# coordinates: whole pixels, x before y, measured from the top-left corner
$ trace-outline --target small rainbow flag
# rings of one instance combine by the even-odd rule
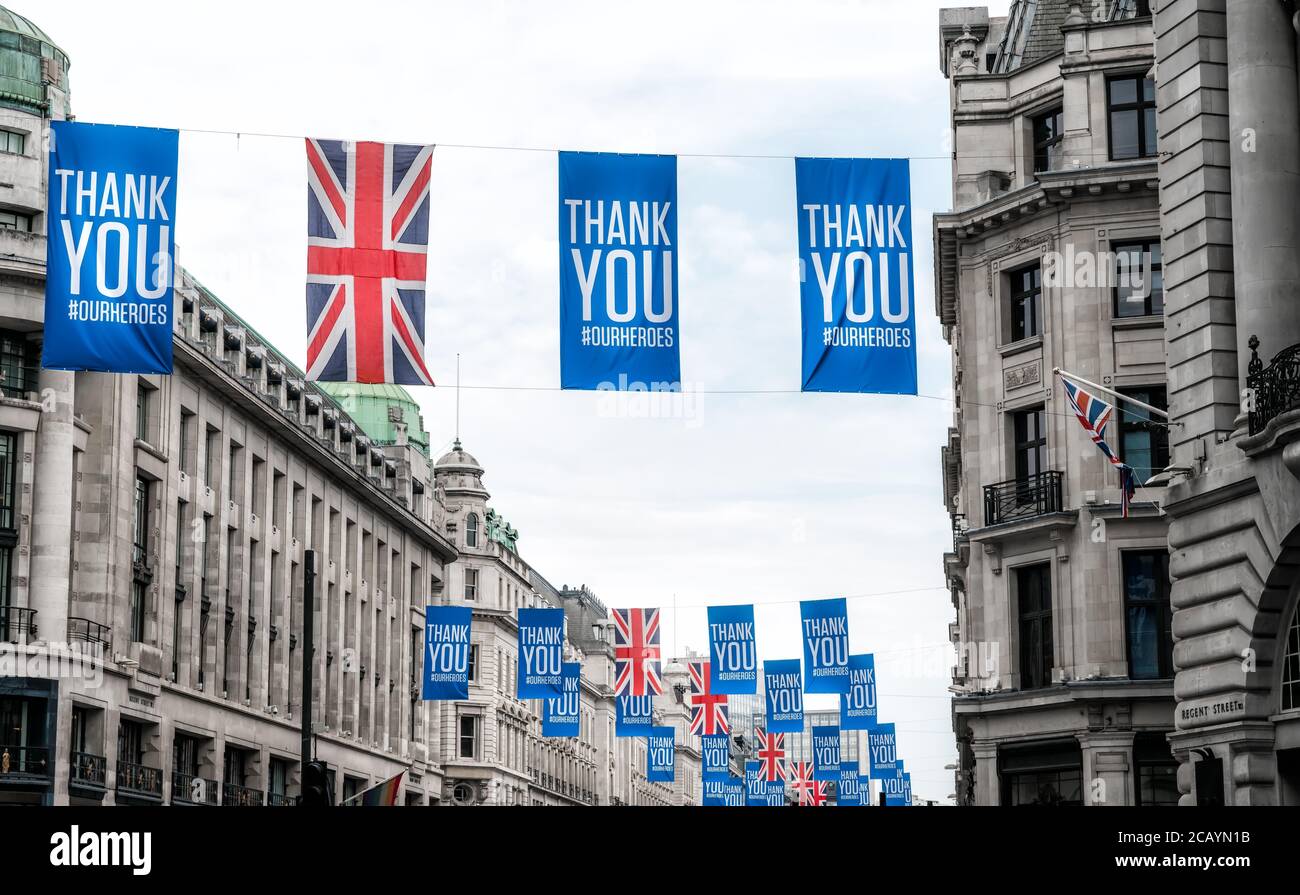
[[[345,805],[376,806],[397,806],[402,778],[406,771],[402,771],[395,776],[355,796],[343,803]]]

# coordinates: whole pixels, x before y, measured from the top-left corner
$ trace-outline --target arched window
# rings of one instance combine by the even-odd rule
[[[466,523],[466,545],[469,547],[478,547],[478,533],[479,521],[476,514],[470,513],[467,518]]]
[[[1281,684],[1281,707],[1283,711],[1300,709],[1300,604],[1298,604],[1292,614],[1291,621],[1286,633],[1283,651],[1283,666]]]

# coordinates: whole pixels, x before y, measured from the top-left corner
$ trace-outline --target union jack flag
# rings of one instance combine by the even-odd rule
[[[710,685],[710,662],[705,662],[690,662],[689,667],[692,689],[690,700],[692,707],[691,733],[706,736],[730,733],[727,703],[728,696],[711,693]]]
[[[1062,377],[1065,394],[1076,416],[1093,441],[1120,474],[1122,498],[1121,502],[1122,516],[1128,518],[1131,501],[1136,491],[1136,478],[1132,468],[1123,462],[1105,440],[1106,429],[1112,419],[1113,407]]]
[[[425,289],[432,146],[318,140],[306,139],[308,165],[307,372],[308,380],[434,385],[424,359]]]
[[[829,798],[829,784],[813,780],[813,762],[805,762],[793,761],[791,765],[791,771],[792,781],[798,797],[798,805],[803,806],[821,806],[826,804]]]
[[[756,736],[758,747],[757,754],[761,765],[764,778],[767,782],[785,781],[787,777],[785,763],[784,734],[778,733],[768,733],[761,729],[757,729]]]
[[[663,688],[660,672],[660,652],[659,609],[614,609],[613,614],[615,629],[615,691],[617,695],[643,696],[662,693]]]

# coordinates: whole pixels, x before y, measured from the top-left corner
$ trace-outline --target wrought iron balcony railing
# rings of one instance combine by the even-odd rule
[[[88,753],[73,751],[70,757],[70,785],[74,787],[90,788],[102,790],[106,784],[106,772],[107,762],[105,757]]]
[[[1252,335],[1248,343],[1252,353],[1248,368],[1247,387],[1250,391],[1249,434],[1253,436],[1261,433],[1275,417],[1300,405],[1300,344],[1291,346],[1276,354],[1268,366],[1264,365],[1257,352],[1261,343],[1257,335]]]
[[[162,791],[162,771],[156,768],[119,760],[117,767],[116,789],[121,792],[147,796],[161,799]]]
[[[172,782],[172,793],[171,798],[173,803],[181,802],[186,804],[214,806],[218,804],[218,786],[214,780],[195,775],[173,771]]]
[[[968,531],[968,522],[965,514],[952,514],[952,524],[954,553],[958,553],[961,545],[968,543],[969,538]]]
[[[266,795],[266,805],[271,807],[282,806],[291,806],[295,805],[295,798],[281,793],[268,792]]]
[[[223,787],[222,806],[262,806],[264,802],[264,794],[258,790],[234,784],[226,783]]]
[[[16,644],[25,643],[30,638],[36,638],[38,631],[35,620],[37,610],[10,606],[0,606],[0,641]]]
[[[51,773],[50,753],[48,747],[41,747],[10,745],[0,745],[0,785],[24,782],[36,782],[48,780]]]
[[[68,642],[78,641],[93,646],[101,647],[104,652],[111,652],[111,627],[86,618],[69,616],[68,621]]]
[[[1056,471],[1047,471],[1027,478],[984,486],[984,514],[986,526],[1025,519],[1061,511],[1063,507],[1063,473]]]

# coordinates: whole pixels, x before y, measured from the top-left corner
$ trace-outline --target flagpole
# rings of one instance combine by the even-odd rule
[[[1175,422],[1171,422],[1168,412],[1101,385],[1095,383],[1057,367],[1053,369],[1054,374],[1060,377],[1070,379],[1080,384],[1096,389],[1117,399],[1142,408],[1160,417],[1171,425],[1182,425]]]

